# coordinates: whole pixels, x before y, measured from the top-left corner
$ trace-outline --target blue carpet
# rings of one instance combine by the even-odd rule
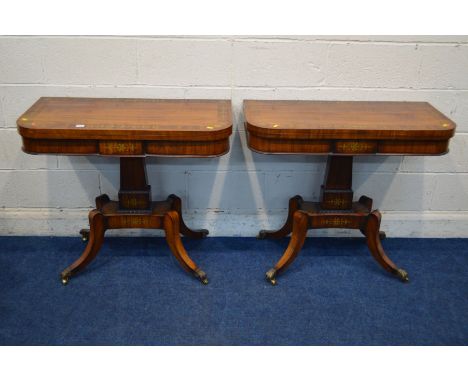
[[[386,239],[384,245],[394,262],[408,271],[411,281],[405,285],[382,270],[368,253],[363,239],[310,238],[294,264],[279,279],[275,288],[264,281],[264,273],[278,260],[288,241],[258,240],[251,238],[208,238],[204,240],[183,240],[191,256],[208,275],[211,284],[205,286],[184,272],[171,255],[163,238],[107,238],[99,255],[86,271],[71,280],[68,286],[61,286],[58,273],[79,256],[84,246],[79,238],[19,237],[0,237],[0,345],[468,345],[468,239]]]

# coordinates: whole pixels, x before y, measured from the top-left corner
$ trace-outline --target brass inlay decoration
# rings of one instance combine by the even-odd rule
[[[145,218],[141,216],[130,216],[126,218],[128,219],[127,220],[130,225],[133,225],[140,226],[145,224]]]
[[[123,152],[128,151],[133,151],[135,148],[135,144],[132,142],[128,142],[130,143],[117,143],[111,144],[111,148],[115,149],[114,150]]]
[[[127,209],[137,209],[139,210],[144,209],[147,207],[148,201],[145,199],[132,196],[128,196],[124,194],[120,195],[121,202],[121,206],[123,206]]]
[[[335,227],[346,226],[351,224],[351,220],[346,218],[340,217],[334,217],[332,218],[326,218],[322,220],[322,224],[326,226]]]
[[[375,151],[376,146],[375,144],[370,142],[357,141],[353,141],[345,142],[347,141],[336,142],[336,150],[342,152],[348,152],[352,153],[361,152],[370,152]]]
[[[144,216],[139,215],[133,216],[129,214],[124,214],[126,215],[121,215],[119,226],[130,227],[140,227],[146,225],[148,218]]]
[[[333,199],[325,200],[324,199],[323,204],[329,205],[336,208],[341,208],[349,205],[349,204],[348,200],[341,198],[335,198]]]
[[[141,142],[125,141],[104,141],[100,143],[100,151],[105,154],[111,154],[115,155],[124,154],[140,154],[142,151]]]

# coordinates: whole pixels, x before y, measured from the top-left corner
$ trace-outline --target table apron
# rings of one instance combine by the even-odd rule
[[[159,141],[131,140],[80,140],[58,139],[34,139],[23,137],[23,151],[32,154],[51,154],[74,155],[92,155],[115,156],[143,156],[147,155],[164,156],[191,156],[210,157],[223,155],[229,151],[229,138],[213,141]]]
[[[284,154],[323,154],[360,155],[373,155],[377,154],[390,155],[441,155],[447,153],[448,149],[449,140],[361,140],[323,140],[281,139],[276,139],[261,137],[251,133],[247,133],[248,137],[248,145],[253,150],[261,153]]]

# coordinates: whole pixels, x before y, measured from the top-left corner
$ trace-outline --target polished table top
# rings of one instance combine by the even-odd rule
[[[18,118],[17,123],[19,132],[23,138],[23,147],[26,152],[37,153],[122,155],[166,155],[211,156],[224,154],[229,148],[229,139],[232,129],[231,104],[229,100],[172,100],[104,98],[67,98],[45,97],[39,99],[31,108]]]
[[[256,151],[268,153],[353,154],[410,154],[429,155],[442,154],[447,151],[449,139],[454,135],[455,123],[449,119],[428,103],[422,102],[374,102],[352,101],[304,101],[248,100],[244,102],[245,125],[249,136],[249,146]]]

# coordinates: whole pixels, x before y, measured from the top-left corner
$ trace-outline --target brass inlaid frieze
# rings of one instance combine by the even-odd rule
[[[126,220],[129,225],[134,226],[142,226],[146,224],[147,218],[146,218],[142,216],[126,216]]]
[[[323,218],[321,221],[322,225],[328,227],[339,227],[348,226],[352,224],[352,222],[350,219],[342,217],[331,217],[329,218]]]
[[[338,141],[335,145],[335,151],[342,153],[348,153],[352,154],[357,153],[372,153],[377,151],[377,143],[372,141]]]
[[[129,209],[144,209],[148,207],[148,201],[144,199],[133,197],[127,197],[122,195],[120,196],[121,200],[121,205]]]
[[[322,201],[322,204],[327,205],[325,206],[333,208],[338,209],[342,209],[348,207],[350,204],[349,200],[348,200],[341,198],[336,198],[332,199],[329,199]]]
[[[136,155],[143,154],[143,148],[142,142],[138,141],[100,141],[99,144],[99,148],[100,154],[105,155]]]

